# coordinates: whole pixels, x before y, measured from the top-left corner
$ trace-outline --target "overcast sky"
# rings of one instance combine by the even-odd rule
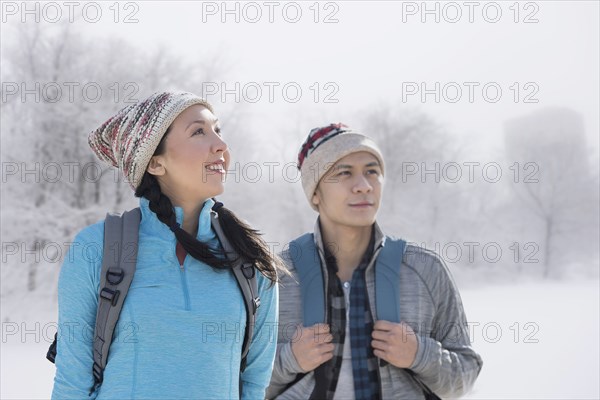
[[[344,121],[351,125],[359,124],[364,111],[384,103],[420,108],[446,126],[450,132],[471,137],[478,143],[500,144],[503,121],[548,106],[567,106],[581,113],[590,142],[598,149],[599,115],[599,1],[477,2],[427,2],[425,11],[422,2],[363,1],[333,2],[227,2],[182,2],[147,1],[141,2],[103,2],[85,9],[87,21],[94,20],[97,7],[103,12],[97,23],[83,22],[75,24],[78,34],[100,37],[111,34],[150,50],[160,45],[171,49],[183,59],[194,59],[203,54],[221,54],[226,67],[218,82],[207,83],[205,96],[219,107],[223,87],[232,90],[225,98],[225,103],[235,101],[235,93],[254,102],[249,107],[253,126],[268,127],[261,132],[272,134],[287,124],[300,127],[299,142],[310,128],[333,121]],[[24,18],[21,2],[4,2],[5,22],[11,25]],[[56,12],[52,7],[40,8],[42,19],[53,19]],[[69,7],[58,1],[63,20],[69,17]],[[72,12],[77,16],[84,15],[82,2]],[[430,90],[423,100],[422,89]]]

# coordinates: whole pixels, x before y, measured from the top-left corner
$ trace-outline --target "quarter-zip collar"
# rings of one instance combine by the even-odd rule
[[[153,235],[167,240],[174,241],[175,236],[168,226],[158,219],[157,215],[149,208],[149,200],[143,197],[140,200],[140,208],[142,213],[142,217],[140,229]],[[196,236],[197,240],[213,244],[216,239],[216,235],[211,226],[211,216],[212,208],[215,204],[214,200],[209,198],[204,203],[198,218],[198,231]],[[174,207],[177,222],[182,225],[184,213],[182,207]]]

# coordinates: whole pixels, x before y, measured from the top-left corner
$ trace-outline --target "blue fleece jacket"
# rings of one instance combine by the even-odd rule
[[[56,361],[56,373],[52,398],[143,399],[239,399],[239,369],[246,319],[244,299],[231,271],[218,271],[188,255],[181,267],[176,255],[176,238],[148,207],[148,200],[141,198],[142,221],[140,225],[137,269],[118,322],[104,375],[104,382],[97,391],[89,395],[93,382],[92,367],[93,363],[92,346],[99,289],[104,222],[99,222],[84,229],[77,235],[64,260],[59,279],[59,336]],[[258,287],[262,305],[258,308],[254,337],[249,352],[246,369],[242,376],[242,399],[263,399],[271,374],[276,347],[276,327],[278,311],[278,286],[269,287],[269,281],[259,272]],[[199,216],[198,239],[218,247],[218,240],[211,226],[211,208],[215,202],[207,200]],[[182,223],[184,211],[176,207],[177,222]]]

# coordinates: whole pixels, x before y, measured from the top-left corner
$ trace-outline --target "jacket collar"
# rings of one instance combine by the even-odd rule
[[[168,226],[158,219],[157,215],[149,208],[149,200],[141,196],[139,203],[142,215],[141,227],[147,232],[151,232],[152,234],[166,239],[168,238],[174,240],[175,236]],[[196,238],[200,241],[205,242],[209,242],[217,237],[211,226],[211,218],[212,208],[215,203],[210,197],[205,202],[200,213],[198,221],[198,230]],[[174,207],[177,222],[181,225],[183,221],[183,209],[180,207]]]

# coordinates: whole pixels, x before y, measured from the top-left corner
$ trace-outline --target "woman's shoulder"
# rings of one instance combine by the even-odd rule
[[[85,261],[92,264],[96,264],[101,261],[102,253],[103,255],[104,235],[104,219],[93,224],[87,226],[78,231],[71,242],[68,243],[69,250],[63,264]]]
[[[79,288],[81,290],[88,286],[93,289],[97,287],[99,283],[100,266],[102,261],[104,236],[104,220],[98,222],[85,227],[78,232],[69,244],[69,249],[64,258],[61,269],[59,279],[59,287]]]
[[[70,250],[73,252],[78,252],[83,251],[89,254],[91,251],[102,253],[104,241],[104,219],[93,224],[87,226],[78,231],[70,245]]]
[[[76,240],[78,238],[84,241],[100,239],[103,241],[104,225],[105,221],[103,218],[102,220],[87,226],[79,230],[75,236]]]

